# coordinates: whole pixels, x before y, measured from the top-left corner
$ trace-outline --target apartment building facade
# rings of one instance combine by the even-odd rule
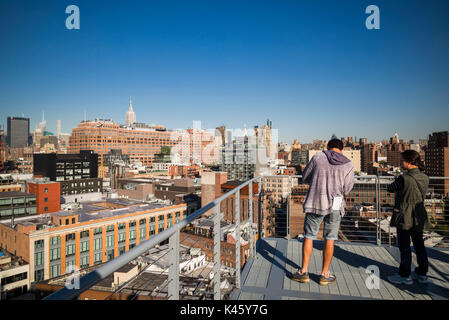
[[[28,262],[30,266],[30,282],[45,280],[67,273],[75,267],[81,269],[108,261],[126,252],[152,236],[170,227],[184,218],[186,208],[185,204],[167,206],[158,204],[136,205],[128,207],[122,207],[117,204],[105,202],[94,204],[100,208],[90,212],[62,212],[51,214],[46,217],[21,221],[13,228],[8,224],[0,224],[0,247],[4,250],[13,253]],[[115,208],[110,211],[106,208]]]

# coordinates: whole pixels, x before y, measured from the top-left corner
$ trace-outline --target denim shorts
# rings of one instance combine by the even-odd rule
[[[325,240],[338,240],[338,233],[340,225],[341,219],[341,215],[340,211],[334,211],[326,215],[322,215],[310,213],[306,213],[304,225],[304,237],[309,239],[316,240],[319,229],[322,222],[324,219],[324,225],[323,236]]]

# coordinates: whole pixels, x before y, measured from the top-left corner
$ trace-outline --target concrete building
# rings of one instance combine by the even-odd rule
[[[30,118],[14,117],[7,117],[7,143],[9,147],[16,148],[21,148],[26,147],[30,145]]]
[[[283,199],[286,199],[289,194],[294,186],[298,185],[298,178],[292,178],[290,179],[283,176],[278,177],[280,178],[274,177],[266,177],[263,179],[266,192],[269,193],[272,198],[275,202],[279,202]]]
[[[0,300],[6,300],[20,296],[25,293],[29,291],[30,287],[29,274],[29,264],[24,261],[24,260],[3,251],[0,251]]]
[[[0,245],[3,249],[20,257],[30,264],[30,283],[55,277],[66,273],[67,268],[74,266],[81,269],[108,261],[127,251],[153,235],[157,234],[183,219],[185,215],[186,205],[143,204],[122,199],[107,199],[100,202],[83,203],[80,209],[37,216],[18,220],[12,227],[9,221],[0,223]]]

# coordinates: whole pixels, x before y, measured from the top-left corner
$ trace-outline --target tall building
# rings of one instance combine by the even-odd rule
[[[19,148],[28,147],[30,140],[30,123],[29,118],[15,117],[7,117],[7,143],[9,147],[15,148]]]
[[[425,158],[426,172],[429,176],[442,177],[449,177],[449,131],[445,131],[441,132],[435,132],[430,135],[428,141],[427,148],[425,152]],[[430,182],[432,187],[438,192],[449,196],[449,180],[440,180],[432,179]]]
[[[377,145],[373,143],[368,144],[364,143],[363,143],[360,148],[361,154],[361,171],[370,174],[375,174],[375,171],[373,165],[377,160]]]
[[[391,143],[387,145],[386,151],[387,155],[387,164],[394,167],[400,167],[401,157],[401,153],[406,150],[410,149],[409,145],[405,143],[397,142],[395,142],[399,140],[396,133],[395,136],[391,139]]]
[[[119,125],[110,120],[103,120],[97,119],[94,121],[84,121],[78,124],[78,127],[73,129],[69,141],[68,153],[77,153],[83,150],[92,150],[99,155],[99,165],[104,164],[104,155],[108,154],[112,149],[121,149],[123,154],[129,156],[130,163],[140,162],[143,166],[150,167],[154,161],[155,155],[160,153],[162,147],[166,146],[170,147],[170,152],[173,157],[177,157],[186,160],[190,165],[190,160],[195,158],[194,153],[200,150],[201,162],[215,161],[216,156],[209,155],[210,143],[212,134],[202,130],[198,135],[197,131],[189,130],[182,130],[182,132],[170,131],[161,126],[145,126],[137,124],[133,128]],[[201,147],[192,148],[192,140],[196,141],[201,139]],[[200,138],[194,138],[196,134]]]
[[[56,126],[57,130],[55,131],[57,131],[56,135],[58,138],[59,139],[61,135],[61,120],[57,120],[57,122]]]
[[[126,125],[129,127],[136,123],[136,116],[133,110],[132,105],[132,101],[130,96],[129,107],[129,109],[126,115]]]

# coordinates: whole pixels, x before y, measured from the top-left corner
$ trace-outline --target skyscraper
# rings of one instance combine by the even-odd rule
[[[56,124],[57,130],[57,137],[59,138],[61,134],[61,120],[57,120],[57,126]]]
[[[428,145],[425,154],[425,159],[426,172],[429,176],[442,177],[449,177],[449,131],[444,131],[442,132],[435,132],[429,135]],[[435,187],[435,191],[448,195],[449,191],[449,180],[435,180],[431,181],[431,185]]]
[[[20,148],[29,146],[30,130],[30,123],[29,118],[17,117],[7,117],[7,143],[9,147],[16,148]]]
[[[133,110],[132,105],[132,101],[130,96],[129,107],[129,109],[127,113],[126,114],[126,125],[129,127],[136,123],[136,116]]]

